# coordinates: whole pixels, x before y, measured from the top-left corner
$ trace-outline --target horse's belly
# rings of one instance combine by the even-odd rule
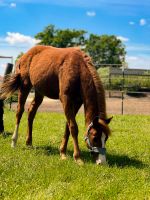
[[[32,84],[35,89],[36,90],[41,94],[44,96],[46,96],[53,99],[58,99],[59,97],[59,85],[58,78],[54,76],[52,77],[46,78],[42,78],[42,77],[41,75],[40,79],[32,80]]]

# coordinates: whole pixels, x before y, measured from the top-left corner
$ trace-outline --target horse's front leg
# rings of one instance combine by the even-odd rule
[[[74,105],[70,98],[66,95],[62,95],[61,98],[61,99],[63,106],[64,110],[67,120],[69,132],[71,133],[73,140],[74,151],[73,155],[75,160],[78,164],[83,164],[83,162],[80,157],[80,151],[78,141],[78,128],[75,118],[76,113],[77,113],[74,109]],[[65,144],[67,144],[67,138],[65,138]],[[63,145],[63,147],[66,147],[66,145]],[[78,106],[79,107],[82,105]],[[77,110],[80,108],[76,109]]]
[[[29,109],[28,110],[28,123],[27,134],[26,145],[31,146],[32,146],[32,131],[33,121],[38,108],[42,102],[43,100],[43,96],[39,95],[35,90],[35,96],[33,100],[30,105]]]
[[[85,164],[84,163],[80,157],[80,152],[78,140],[78,128],[77,124],[75,120],[75,118],[73,118],[69,120],[68,118],[68,123],[69,129],[73,139],[74,151],[73,155],[74,159],[77,163],[77,164],[81,165]]]

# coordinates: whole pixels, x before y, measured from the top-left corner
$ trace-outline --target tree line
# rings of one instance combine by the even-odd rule
[[[67,29],[58,29],[53,25],[49,25],[45,27],[43,31],[36,34],[35,38],[40,40],[39,44],[44,45],[49,45],[60,48],[79,46],[80,48],[90,55],[96,67],[97,68],[98,68],[103,64],[115,64],[116,66],[117,67],[125,63],[125,56],[126,54],[125,47],[121,40],[119,39],[114,35],[104,35],[88,34],[87,31],[83,30]]]

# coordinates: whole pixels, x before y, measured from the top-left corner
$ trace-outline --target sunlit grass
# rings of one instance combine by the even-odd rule
[[[20,126],[19,133],[18,145],[16,149],[12,149],[10,146],[11,140],[11,135],[14,129],[15,123],[15,113],[11,111],[5,110],[4,121],[5,119],[5,129],[8,133],[7,137],[0,136],[0,199],[8,199],[12,200],[19,199],[48,200],[73,200],[77,199],[82,200],[87,200],[114,199],[118,200],[137,199],[142,200],[150,198],[150,144],[150,116],[114,116],[114,117],[111,123],[112,135],[107,144],[107,156],[108,164],[105,166],[96,166],[92,161],[89,153],[84,143],[83,136],[85,130],[84,125],[84,118],[82,114],[78,115],[77,119],[79,127],[79,140],[82,156],[85,162],[84,166],[78,166],[73,160],[72,156],[73,152],[72,139],[69,141],[68,150],[68,160],[64,161],[60,161],[59,150],[59,146],[63,135],[65,123],[65,118],[63,114],[53,113],[37,113],[34,124],[33,133],[33,142],[34,148],[30,149],[26,148],[25,143],[27,120],[27,115],[25,112]]]

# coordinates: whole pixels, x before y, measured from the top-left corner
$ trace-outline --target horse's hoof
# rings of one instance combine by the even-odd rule
[[[67,158],[66,154],[60,154],[61,158],[61,160],[67,160]]]
[[[14,141],[12,141],[11,146],[13,148],[17,147],[16,146],[16,142]]]
[[[84,161],[82,159],[78,158],[79,159],[75,159],[75,161],[79,166],[83,166],[84,165]]]
[[[25,146],[29,149],[34,149],[33,145],[31,144],[32,145],[27,145]]]
[[[31,145],[32,147],[32,141],[26,141],[26,146],[30,147]]]

